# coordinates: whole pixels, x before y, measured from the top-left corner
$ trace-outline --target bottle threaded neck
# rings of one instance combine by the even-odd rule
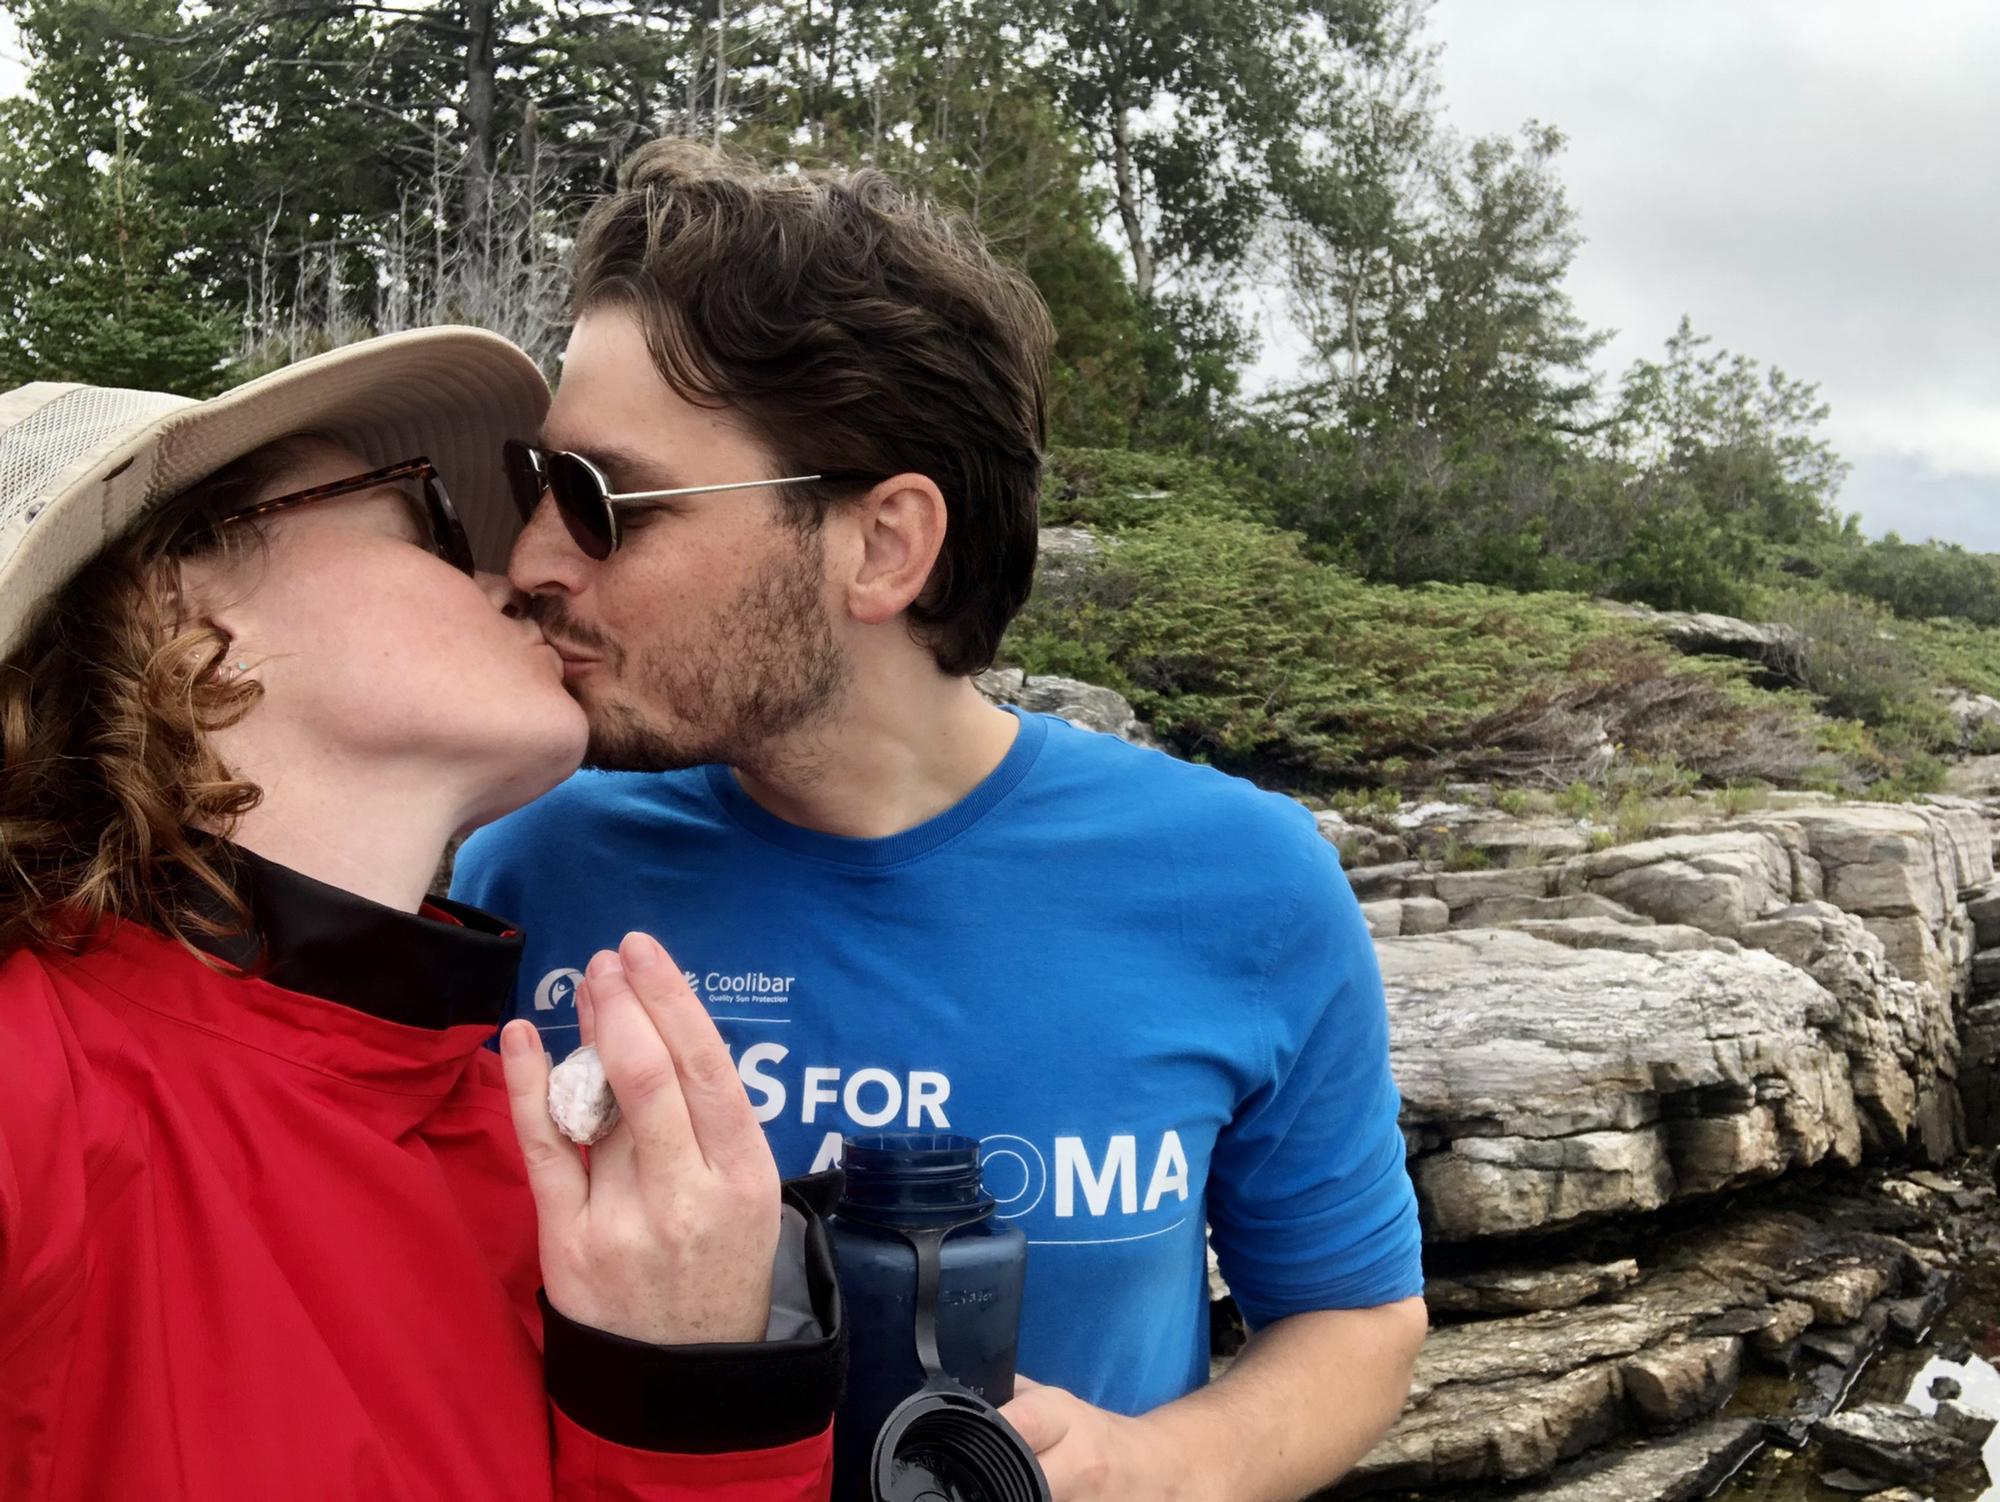
[[[844,1180],[842,1199],[836,1213],[931,1218],[955,1212],[971,1215],[990,1202],[982,1194],[978,1141],[954,1134],[875,1134],[844,1137],[841,1163]]]

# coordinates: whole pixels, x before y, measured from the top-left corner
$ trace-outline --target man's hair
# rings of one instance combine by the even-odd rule
[[[1032,583],[1046,417],[1046,371],[1053,333],[1044,303],[1025,276],[998,263],[967,226],[908,196],[880,172],[767,174],[693,142],[662,139],[639,150],[624,163],[618,188],[588,213],[576,248],[575,316],[616,307],[638,320],[661,378],[688,401],[741,411],[784,473],[924,474],[939,486],[948,510],[948,532],[930,580],[908,613],[943,671],[964,676],[987,668]],[[851,485],[788,488],[785,501],[801,525],[816,526]]]

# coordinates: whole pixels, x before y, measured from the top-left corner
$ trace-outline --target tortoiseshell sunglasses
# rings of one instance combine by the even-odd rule
[[[433,552],[469,576],[475,574],[475,565],[469,542],[437,470],[428,458],[419,457],[346,479],[281,495],[220,518],[221,524],[249,521],[303,504],[382,487],[402,480],[415,479],[422,482],[425,516]]]

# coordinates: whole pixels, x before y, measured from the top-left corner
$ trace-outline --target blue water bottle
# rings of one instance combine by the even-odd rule
[[[1027,1248],[1024,1232],[994,1219],[995,1202],[982,1191],[977,1141],[959,1135],[893,1134],[845,1138],[843,1150],[844,1193],[828,1223],[850,1335],[850,1367],[845,1397],[835,1420],[835,1502],[954,1502],[1048,1502],[1047,1487],[1029,1448],[995,1410],[1012,1397]]]

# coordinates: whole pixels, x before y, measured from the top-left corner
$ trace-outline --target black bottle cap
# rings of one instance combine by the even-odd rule
[[[983,1398],[947,1381],[936,1381],[895,1408],[878,1434],[871,1464],[874,1502],[1051,1502],[1047,1482],[1032,1451],[1014,1428]]]

